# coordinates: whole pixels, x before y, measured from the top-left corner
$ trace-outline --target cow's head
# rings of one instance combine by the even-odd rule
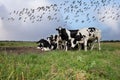
[[[63,32],[64,30],[65,32],[65,28],[59,27],[55,29],[57,30],[55,31],[58,31],[58,33],[60,36]]]
[[[50,35],[50,37],[47,37],[47,40],[50,44],[53,40],[53,39]]]
[[[50,38],[51,36],[51,41],[54,42],[56,41],[56,35],[51,35]]]
[[[92,27],[90,27],[86,30],[89,32],[95,32],[96,28]]]

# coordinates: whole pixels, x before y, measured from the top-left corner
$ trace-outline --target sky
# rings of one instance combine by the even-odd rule
[[[51,35],[52,34],[57,34],[57,32],[55,29],[60,26],[64,27],[68,29],[80,29],[86,27],[95,27],[101,30],[102,32],[102,40],[120,40],[120,0],[61,0],[63,1],[59,0],[0,0],[0,40],[5,40],[24,41],[36,41],[42,38],[45,38]]]

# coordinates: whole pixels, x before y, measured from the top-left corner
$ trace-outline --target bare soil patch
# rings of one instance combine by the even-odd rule
[[[40,50],[35,47],[0,47],[0,52],[14,53],[18,54],[29,53],[40,53],[44,52]]]

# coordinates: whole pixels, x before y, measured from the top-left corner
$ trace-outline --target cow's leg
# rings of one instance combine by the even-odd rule
[[[65,51],[69,50],[68,49],[67,41],[65,41]]]
[[[84,41],[82,40],[83,41],[79,41],[77,42],[79,50],[83,49],[84,51]]]
[[[61,41],[59,41],[58,44],[58,49],[62,50],[63,49],[62,44],[63,46],[63,42]]]
[[[95,40],[91,43],[92,44],[91,47],[90,51],[91,49],[92,51],[95,45]]]
[[[63,50],[66,50],[66,45],[65,41],[62,42],[63,48]]]
[[[85,39],[84,42],[84,50],[87,51],[87,39]]]
[[[93,42],[87,42],[87,46],[89,50],[90,50]]]
[[[81,49],[81,45],[82,44],[78,43],[79,52]]]
[[[81,49],[81,44],[78,40],[77,43],[79,52]]]
[[[60,49],[59,42],[57,39],[57,49]]]
[[[100,39],[98,39],[98,44],[99,50],[101,50]]]
[[[65,50],[65,41],[62,41],[60,45],[61,49],[61,50]]]
[[[101,42],[98,42],[99,46],[99,50],[101,50],[100,43]]]

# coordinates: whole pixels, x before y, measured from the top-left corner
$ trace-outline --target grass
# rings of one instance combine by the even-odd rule
[[[0,47],[35,47],[36,45],[36,43],[31,41],[32,42],[28,41],[0,41]]]
[[[5,52],[0,52],[0,80],[119,80],[120,78],[120,55],[120,43],[102,43],[102,49],[103,50],[99,51],[96,49],[95,49],[92,51],[87,51],[87,52],[80,50],[82,51],[64,51],[58,50],[47,52],[45,52],[42,54],[31,53],[27,54],[9,54]]]

